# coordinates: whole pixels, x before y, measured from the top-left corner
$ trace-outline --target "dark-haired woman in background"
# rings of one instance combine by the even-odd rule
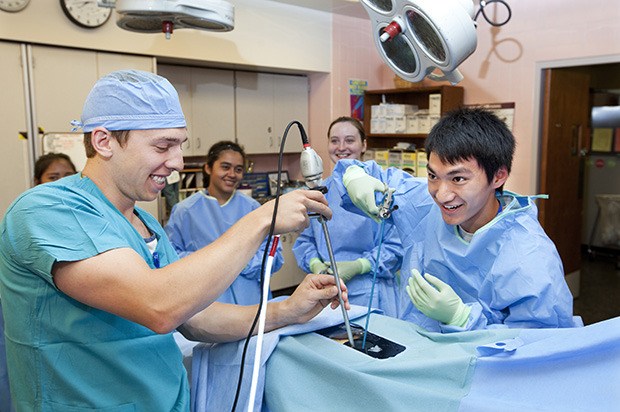
[[[36,160],[34,171],[34,181],[35,185],[55,181],[61,178],[75,174],[77,171],[75,166],[68,155],[61,153],[49,153],[41,156]]]
[[[365,216],[347,211],[340,205],[343,193],[331,176],[325,180],[324,184],[328,189],[326,196],[334,216],[328,223],[334,256],[340,278],[346,283],[350,303],[367,307],[372,294],[372,307],[381,309],[388,316],[397,317],[400,298],[400,289],[397,274],[402,262],[402,247],[395,227],[388,223],[382,231],[380,224]],[[331,161],[335,164],[342,159],[361,159],[366,149],[366,137],[362,124],[355,118],[342,116],[334,120],[328,128],[328,151]],[[310,226],[304,230],[298,238],[293,248],[293,252],[301,269],[313,273],[333,273],[325,238],[321,225],[317,220],[312,220]],[[375,284],[373,289],[373,270],[377,268]],[[380,256],[376,255],[381,245]]]
[[[174,206],[165,229],[173,245],[180,257],[187,255],[209,244],[219,237],[239,219],[261,205],[256,200],[236,190],[243,177],[245,158],[245,154],[242,147],[231,141],[221,141],[210,147],[204,169],[209,178],[207,189],[194,194]],[[244,305],[259,304],[261,294],[260,285],[260,278],[264,247],[264,243],[232,284],[216,301],[226,303],[232,303]],[[277,272],[282,266],[284,260],[279,246],[273,263],[272,273]]]

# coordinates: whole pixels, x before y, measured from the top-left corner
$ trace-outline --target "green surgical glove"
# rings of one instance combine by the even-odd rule
[[[353,204],[374,220],[379,222],[379,208],[375,202],[375,191],[386,192],[387,186],[379,180],[367,174],[361,166],[353,165],[348,167],[343,176],[343,183]]]
[[[329,265],[325,263],[320,259],[316,257],[310,260],[309,265],[309,266],[311,273],[318,274],[323,274],[328,273],[328,271]]]
[[[339,277],[342,281],[346,283],[356,275],[366,273],[371,271],[371,265],[369,260],[365,258],[360,258],[353,261],[340,261],[336,262]],[[330,266],[328,273],[334,274]]]
[[[414,305],[423,313],[427,316],[448,325],[464,327],[467,323],[471,308],[464,304],[461,299],[454,291],[451,287],[434,276],[427,273],[423,278],[417,270],[413,268],[412,275],[409,279],[406,289]]]

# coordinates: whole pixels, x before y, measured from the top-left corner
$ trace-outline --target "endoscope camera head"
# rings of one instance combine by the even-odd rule
[[[315,150],[311,148],[309,144],[305,143],[301,155],[300,164],[301,172],[307,186],[311,189],[321,186],[322,182],[323,166],[321,157],[317,154]]]

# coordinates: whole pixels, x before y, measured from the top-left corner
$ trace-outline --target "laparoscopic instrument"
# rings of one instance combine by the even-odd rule
[[[302,137],[304,149],[301,155],[301,172],[309,188],[323,191],[324,194],[327,189],[321,185],[323,169],[321,159],[315,151],[310,146],[304,133],[302,133]],[[395,190],[386,186],[382,200],[379,206],[379,217],[381,220],[381,239],[384,226],[384,220],[389,218],[392,212],[397,209],[397,206],[393,206],[393,195]],[[332,262],[331,269],[338,285],[340,284],[340,279],[326,220],[323,216],[317,215],[315,216],[322,226],[330,261]],[[338,286],[338,294],[348,340],[351,347],[359,349],[355,344],[347,312],[342,301],[342,292]],[[362,351],[365,350],[369,316],[370,314],[376,280],[377,267],[375,267],[366,320],[361,346]],[[375,261],[379,263],[379,255]],[[380,246],[377,253],[380,254]]]
[[[310,189],[319,190],[326,194],[327,188],[321,185],[323,172],[322,159],[310,145],[308,141],[307,136],[302,128],[301,134],[303,145],[303,150],[301,154],[300,165],[301,172],[306,182],[306,184]],[[354,341],[347,312],[343,301],[340,280],[331,242],[326,221],[323,216],[316,214],[310,214],[311,218],[316,217],[321,224],[324,234],[333,273],[336,281],[339,301],[349,342],[352,348],[354,346]]]

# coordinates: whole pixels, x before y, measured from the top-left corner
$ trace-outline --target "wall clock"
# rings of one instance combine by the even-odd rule
[[[96,28],[101,26],[107,22],[111,15],[113,9],[104,7],[99,7],[96,0],[59,0],[63,11],[70,21],[83,28]]]
[[[9,12],[17,12],[22,10],[29,4],[30,0],[0,0],[0,10],[6,11]]]

